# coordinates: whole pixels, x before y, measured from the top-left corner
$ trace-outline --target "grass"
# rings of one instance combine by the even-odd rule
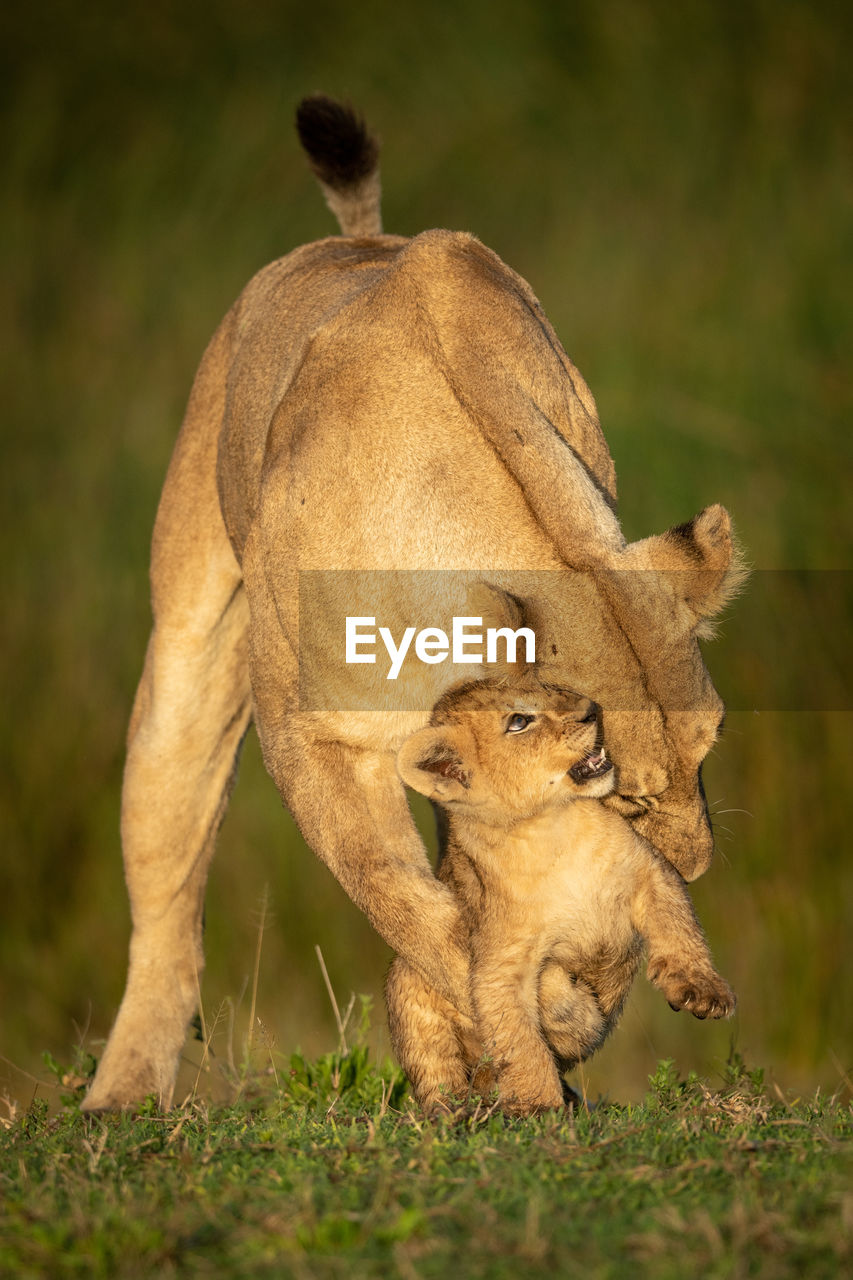
[[[403,1078],[389,1065],[375,1066],[361,1046],[308,1061],[298,1054],[238,1080],[233,1102],[217,1109],[193,1096],[165,1116],[144,1105],[137,1116],[85,1117],[78,1106],[92,1059],[65,1073],[65,1102],[56,1114],[38,1097],[20,1114],[11,1107],[0,1137],[0,1273],[22,1277],[190,1275],[472,1277],[566,1276],[743,1277],[834,1279],[853,1261],[853,1191],[850,1184],[853,1111],[832,1098],[786,1099],[734,1056],[715,1089],[693,1073],[681,1080],[671,1061],[659,1063],[642,1103],[510,1121],[484,1103],[463,1107],[454,1119],[428,1123],[412,1108]]]

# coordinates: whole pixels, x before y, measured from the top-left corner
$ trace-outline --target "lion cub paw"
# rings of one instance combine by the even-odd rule
[[[711,1018],[716,1019],[731,1017],[736,1005],[736,997],[726,981],[716,971],[693,973],[668,967],[664,961],[649,969],[649,978],[660,989],[672,1008],[677,1011],[685,1009],[699,1019]]]
[[[534,1097],[500,1096],[499,1103],[501,1111],[506,1115],[512,1117],[526,1117],[544,1114],[550,1111],[564,1110],[566,1104],[562,1095],[558,1096],[540,1096]]]
[[[501,1110],[507,1115],[518,1116],[527,1116],[540,1114],[553,1110],[562,1110],[565,1105],[562,1083],[555,1075],[555,1080],[551,1082],[540,1082],[538,1087],[530,1082],[516,1079],[501,1078],[498,1091]]]

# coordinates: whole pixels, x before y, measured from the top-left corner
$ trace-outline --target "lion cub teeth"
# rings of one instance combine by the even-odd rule
[[[607,759],[603,746],[599,751],[591,753],[580,761],[568,771],[577,783],[596,778],[612,769],[612,765]]]

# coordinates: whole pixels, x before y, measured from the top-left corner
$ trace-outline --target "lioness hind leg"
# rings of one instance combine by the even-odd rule
[[[386,982],[386,999],[392,1048],[411,1085],[420,1106],[428,1113],[451,1110],[453,1099],[464,1098],[469,1088],[469,1065],[465,1060],[455,1025],[460,1017],[450,1004],[430,987],[415,969],[399,956],[391,965]]]
[[[248,612],[240,572],[221,518],[215,484],[216,419],[209,414],[211,386],[203,364],[165,486],[155,529],[152,562],[154,625],[131,720],[122,799],[122,840],[133,927],[126,992],[84,1109],[117,1109],[153,1093],[168,1106],[187,1025],[197,1004],[199,976],[203,965],[201,934],[204,889],[216,834],[227,801],[239,747],[251,717],[247,646]]]
[[[122,839],[133,926],[126,991],[95,1080],[84,1105],[87,1110],[117,1109],[154,1092],[164,1107],[170,1103],[180,1053],[189,1020],[198,1004],[199,980],[203,966],[202,925],[204,891],[217,831],[227,802],[239,747],[251,714],[247,677],[239,674],[239,636],[246,602],[238,595],[228,610],[233,616],[219,628],[218,645],[230,648],[230,662],[212,660],[210,651],[177,636],[153,634],[131,728],[122,802]]]

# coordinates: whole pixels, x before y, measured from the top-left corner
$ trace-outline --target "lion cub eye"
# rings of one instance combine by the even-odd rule
[[[534,721],[535,716],[518,713],[511,715],[507,723],[506,728],[506,733],[516,733],[523,732]]]

